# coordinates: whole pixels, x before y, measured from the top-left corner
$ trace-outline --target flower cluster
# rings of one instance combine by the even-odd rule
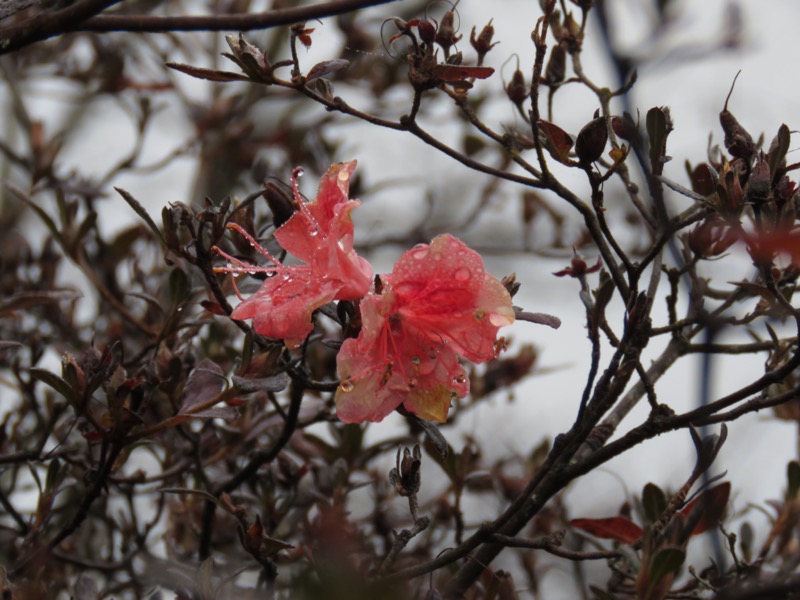
[[[273,263],[270,267],[255,267],[219,253],[237,264],[219,270],[251,272],[259,270],[272,275],[254,295],[240,304],[231,315],[235,319],[253,318],[256,332],[284,340],[289,347],[295,347],[312,331],[311,313],[330,300],[359,300],[362,326],[358,337],[345,340],[336,359],[341,382],[336,393],[337,416],[344,422],[380,421],[400,405],[423,419],[445,421],[452,401],[469,393],[469,377],[459,361],[459,356],[479,364],[493,359],[502,348],[502,340],[497,340],[498,329],[514,322],[515,315],[508,290],[494,277],[485,271],[481,257],[452,235],[439,235],[429,245],[421,244],[401,255],[391,274],[378,276],[371,291],[372,268],[353,249],[353,228],[349,212],[359,203],[348,199],[349,180],[356,162],[334,165],[323,178],[315,202],[302,203],[295,187],[296,213],[274,233],[278,242],[306,265],[283,266],[258,245],[259,251]]]
[[[236,225],[230,226],[245,236],[261,254],[271,262],[272,266],[260,267],[245,263],[216,249],[233,264],[217,270],[227,272],[266,273],[269,277],[258,291],[235,308],[231,316],[236,320],[253,319],[255,332],[272,338],[283,339],[289,348],[298,347],[313,329],[312,314],[318,308],[334,300],[357,300],[368,292],[372,278],[372,269],[368,262],[357,255],[353,248],[353,224],[349,214],[360,202],[349,199],[349,181],[357,161],[334,164],[322,178],[316,200],[307,203],[303,201],[297,189],[297,178],[303,171],[295,170],[292,180],[296,212],[273,235],[285,250],[307,264],[289,266],[283,265]]]

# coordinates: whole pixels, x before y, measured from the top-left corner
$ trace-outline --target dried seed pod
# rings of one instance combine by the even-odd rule
[[[720,114],[720,122],[725,135],[724,142],[726,148],[732,156],[742,159],[749,163],[756,150],[756,146],[750,134],[739,124],[737,120],[728,109],[728,102],[733,91],[736,81],[741,71],[739,71],[734,79],[723,109]]]
[[[470,36],[470,43],[477,53],[480,61],[498,42],[492,43],[493,36],[495,31],[491,19],[487,25],[486,24],[476,38],[475,34],[476,30],[474,25]]]
[[[450,48],[459,41],[463,37],[460,35],[456,35],[454,11],[450,10],[444,14],[444,15],[433,40],[442,47],[447,55]]]
[[[605,117],[600,116],[594,119],[581,129],[577,137],[575,145],[575,151],[581,164],[587,165],[599,159],[602,155],[608,139],[608,133]]]

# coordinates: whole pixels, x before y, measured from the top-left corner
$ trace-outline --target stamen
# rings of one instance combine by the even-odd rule
[[[282,264],[275,258],[262,246],[247,232],[239,225],[235,223],[227,223],[226,228],[236,231],[241,235],[263,256],[278,266]],[[236,261],[241,263],[243,261]]]
[[[320,226],[308,208],[307,203],[303,201],[298,189],[297,180],[304,172],[302,168],[298,167],[293,170],[291,180],[295,204],[297,209],[303,217],[307,220],[309,229],[309,235],[313,237],[317,235],[320,231]]]

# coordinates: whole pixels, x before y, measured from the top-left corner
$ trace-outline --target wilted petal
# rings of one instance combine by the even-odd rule
[[[257,333],[276,339],[283,339],[289,348],[298,347],[313,329],[312,314],[316,309],[333,300],[338,289],[337,283],[320,278],[307,266],[284,267],[281,273],[266,280],[260,289],[249,298],[237,306],[230,316],[236,320],[253,319],[253,327]]]

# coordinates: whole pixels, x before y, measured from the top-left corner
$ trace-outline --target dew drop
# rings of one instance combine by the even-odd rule
[[[233,278],[238,278],[240,275],[240,273],[236,272],[232,272],[231,274]]]
[[[422,362],[421,361],[419,356],[412,356],[410,360],[412,364],[417,365],[418,365]]]
[[[454,275],[454,278],[458,281],[464,282],[470,279],[471,274],[468,268],[462,267],[457,270]]]
[[[437,252],[433,254],[433,259],[437,261],[440,261],[442,258],[442,254],[438,252]]]
[[[476,310],[474,314],[474,318],[477,320],[482,320],[485,315],[484,311],[480,310]]]
[[[348,380],[346,380],[341,382],[339,387],[343,392],[348,393],[352,391],[353,389],[353,383]]]
[[[463,384],[467,381],[465,375],[462,374],[458,376],[453,378],[453,383],[459,384]]]
[[[294,173],[297,178],[303,177],[305,173],[303,168],[299,167],[295,169]]]
[[[491,324],[496,327],[501,327],[509,325],[513,323],[513,320],[502,314],[498,313],[492,313],[489,318]]]
[[[348,181],[350,176],[346,169],[345,171],[345,169],[339,171],[338,176],[337,176],[340,182],[346,182]]]
[[[427,257],[429,253],[429,248],[423,244],[419,244],[412,252],[412,257],[418,260],[421,260]]]
[[[309,236],[314,237],[315,237],[319,234],[319,230],[315,228],[314,228],[309,231]]]

